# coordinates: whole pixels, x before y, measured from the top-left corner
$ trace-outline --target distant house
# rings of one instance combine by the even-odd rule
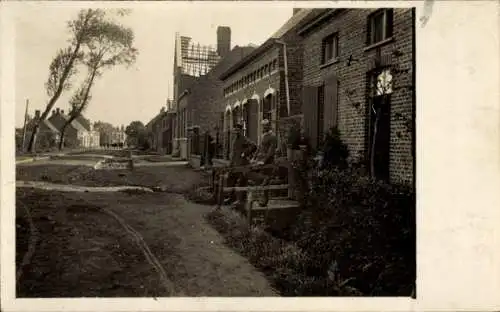
[[[38,133],[37,138],[36,145],[37,149],[47,149],[55,147],[60,137],[60,131],[48,120],[43,120],[40,124]],[[34,118],[27,123],[26,128],[25,139],[24,146],[27,150],[29,143],[30,138],[36,122],[40,119],[40,110],[36,110]]]
[[[82,117],[78,117],[78,118],[72,121],[67,127],[65,131],[64,140],[64,147],[98,147],[100,144],[100,137],[98,131],[94,131],[92,124]],[[48,120],[49,120],[51,124],[61,132],[64,126],[70,117],[64,113],[64,110],[57,109],[53,110],[51,115]]]
[[[122,146],[120,147],[126,146],[126,140],[127,136],[126,135],[124,126],[119,127],[113,127],[109,129],[108,128],[104,129],[101,129],[99,133],[100,137],[100,142],[99,142],[101,146]]]

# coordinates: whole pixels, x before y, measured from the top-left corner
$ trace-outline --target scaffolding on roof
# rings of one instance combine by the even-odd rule
[[[216,66],[220,59],[220,57],[213,46],[209,45],[203,45],[191,42],[191,37],[183,36],[178,37],[180,49],[180,65],[182,73],[192,76],[198,77],[207,74],[212,68]]]

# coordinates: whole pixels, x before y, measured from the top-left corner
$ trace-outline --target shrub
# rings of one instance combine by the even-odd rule
[[[324,271],[333,262],[338,263],[339,275],[353,279],[351,284],[366,294],[375,295],[410,295],[415,278],[415,199],[413,190],[409,186],[393,185],[361,175],[356,168],[342,168],[334,167],[319,171],[313,175],[305,209],[298,217],[289,238],[296,241],[298,246],[308,251],[315,260],[314,267],[319,271]]]
[[[314,257],[303,249],[294,244],[289,243],[284,240],[274,237],[259,227],[248,227],[247,221],[235,211],[227,210],[214,210],[207,214],[206,218],[213,227],[224,236],[226,244],[248,258],[250,262],[267,276],[273,286],[284,296],[315,296],[338,295],[354,295],[359,293],[350,289],[347,285],[342,286],[338,281],[330,279],[327,271],[316,274],[309,269],[315,261]]]
[[[331,128],[325,135],[323,139],[322,149],[321,150],[323,154],[323,166],[327,167],[336,166],[340,166],[345,167],[347,164],[347,160],[349,153],[347,146],[342,141],[340,137],[340,131],[336,128]]]

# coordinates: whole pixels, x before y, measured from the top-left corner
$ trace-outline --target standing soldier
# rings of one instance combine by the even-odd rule
[[[256,153],[256,156],[251,162],[257,165],[266,165],[273,164],[275,160],[275,156],[277,148],[278,142],[277,137],[272,130],[272,127],[270,121],[266,119],[262,121],[262,123],[264,132],[262,138],[261,143]],[[264,186],[268,184],[274,170],[271,168],[267,168],[259,170],[257,166],[257,170],[249,172],[248,179],[255,181],[259,185]],[[269,198],[269,191],[265,190],[263,195],[264,195],[259,204],[259,205],[263,207],[267,206]]]
[[[235,137],[232,143],[230,167],[241,167],[249,164],[249,158],[255,149],[256,148],[255,144],[243,135],[243,128],[241,124],[236,124],[233,130]],[[246,184],[246,180],[245,175],[241,172],[236,171],[231,171],[228,178],[227,185],[229,187],[233,187],[237,185],[242,185]],[[229,196],[225,202],[228,203],[233,202],[234,207],[242,203],[243,197],[242,192],[231,192]]]

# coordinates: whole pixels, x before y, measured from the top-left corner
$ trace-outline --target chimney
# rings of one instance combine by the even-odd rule
[[[297,14],[301,9],[299,8],[293,8],[293,15]]]
[[[35,118],[38,119],[40,118],[40,115],[41,111],[40,110],[36,110],[35,113]]]
[[[217,54],[222,58],[226,56],[229,52],[231,49],[231,31],[230,27],[224,26],[219,26],[217,29]]]

